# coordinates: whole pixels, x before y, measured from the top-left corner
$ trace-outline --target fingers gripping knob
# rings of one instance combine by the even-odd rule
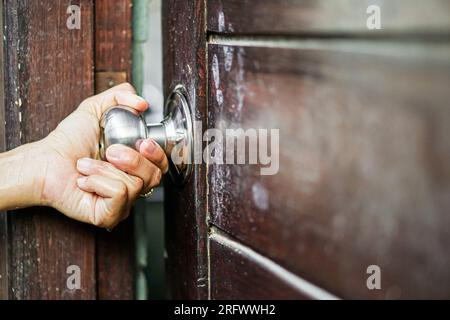
[[[184,184],[188,179],[192,170],[193,158],[193,126],[190,109],[187,98],[186,92],[182,86],[178,86],[170,93],[165,106],[165,119],[160,123],[147,124],[142,116],[136,110],[123,106],[116,106],[109,109],[104,113],[100,121],[100,126],[101,132],[99,149],[102,160],[106,160],[106,151],[108,147],[114,144],[122,144],[138,150],[139,142],[144,139],[151,138],[157,142],[164,150],[169,160],[169,172],[174,182],[179,185]]]

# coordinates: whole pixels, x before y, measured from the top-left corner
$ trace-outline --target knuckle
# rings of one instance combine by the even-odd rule
[[[98,172],[104,173],[112,170],[113,169],[113,165],[105,161],[100,161],[102,162],[98,162],[96,166],[95,166]]]
[[[112,210],[114,211],[107,212],[103,215],[102,216],[101,221],[97,226],[99,227],[111,229],[115,227],[121,220],[122,219],[121,212],[120,210]]]
[[[152,178],[152,187],[158,186],[160,184],[162,176],[162,171],[158,168],[157,168]]]
[[[104,215],[94,215],[91,220],[91,222],[94,226],[99,227],[105,227],[107,222]]]
[[[128,90],[134,92],[135,89],[134,88],[129,82],[125,82],[121,84],[118,86],[122,89]]]
[[[163,164],[166,157],[164,151],[163,152],[162,148],[158,148],[157,151],[156,153],[155,151],[155,161],[159,164]]]
[[[104,94],[105,93],[98,93],[100,94],[93,95],[84,99],[80,104],[79,106],[83,108],[91,109],[93,107],[97,106],[99,101],[100,100],[101,100]]]
[[[107,221],[100,227],[105,228],[111,229],[114,228],[117,224],[116,218],[109,218],[104,220]]]
[[[121,183],[117,190],[117,196],[121,199],[127,199],[128,191],[126,185],[123,183]]]
[[[141,163],[141,157],[136,153],[135,155],[131,156],[129,161],[128,164],[129,169],[133,170],[137,170],[140,167]]]
[[[133,177],[132,180],[132,184],[133,190],[136,194],[136,192],[141,192],[144,186],[144,182],[141,178],[135,177]]]
[[[92,181],[92,177],[90,176],[84,176],[85,184],[89,185],[89,183],[90,185]]]
[[[78,109],[79,110],[87,111],[91,108],[93,104],[92,97],[91,97],[84,100],[79,104]]]
[[[85,99],[80,103],[80,105],[78,106],[83,107],[87,105],[90,105],[91,104],[93,99],[92,97],[89,97]]]

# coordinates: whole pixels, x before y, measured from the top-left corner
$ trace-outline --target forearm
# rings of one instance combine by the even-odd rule
[[[21,146],[11,151],[0,154],[0,210],[8,210],[38,205],[41,205],[41,182],[39,177],[46,169],[43,162],[40,160],[39,153],[40,152],[38,143],[33,143]]]

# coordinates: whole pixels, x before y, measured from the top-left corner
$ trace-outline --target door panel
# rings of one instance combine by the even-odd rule
[[[131,41],[124,42],[124,38],[131,40],[130,1],[115,1],[113,6],[108,2],[108,10],[114,11],[115,19],[122,22],[120,31],[111,29],[105,19],[113,20],[105,15],[105,0],[53,1],[2,1],[2,31],[4,35],[5,55],[1,60],[5,78],[3,89],[5,106],[0,108],[0,149],[11,149],[23,144],[44,138],[69,114],[76,108],[83,99],[94,94],[94,74],[97,59],[103,71],[115,71],[119,68],[129,72],[130,62]],[[49,208],[39,207],[0,214],[0,299],[96,299],[133,298],[133,231],[105,233],[85,224],[78,223]],[[69,276],[66,268],[71,265],[78,265],[81,273],[81,288],[77,290],[68,289],[66,282]],[[78,5],[81,13],[80,29],[69,29],[66,23],[69,16],[67,12],[69,5]],[[123,55],[117,54],[117,48]]]
[[[166,92],[177,83],[185,83],[194,104],[193,114],[209,129],[279,129],[279,171],[274,175],[261,175],[260,165],[215,164],[212,158],[196,168],[196,172],[186,186],[179,188],[167,183],[167,243],[171,285],[176,297],[199,298],[199,291],[213,299],[242,298],[436,298],[450,298],[448,267],[450,263],[446,250],[450,241],[448,191],[450,187],[450,145],[447,138],[450,131],[449,88],[450,82],[449,5],[448,1],[373,1],[382,8],[382,30],[370,31],[366,26],[368,2],[354,0],[326,1],[235,1],[209,0],[206,13],[201,0],[188,4],[169,2],[165,9],[165,44]],[[381,267],[381,290],[369,290],[367,268],[371,265]],[[192,289],[198,279],[200,289]],[[299,283],[312,285],[307,290]],[[201,21],[206,16],[206,27]]]
[[[334,299],[336,298],[312,284],[300,279],[261,255],[231,239],[217,230],[213,229],[210,236],[211,299],[302,299]]]
[[[430,0],[426,1],[420,0],[374,0],[370,1],[352,0],[338,0],[334,1],[320,0],[260,0],[256,1],[246,0],[208,0],[208,30],[215,32],[247,34],[294,34],[316,32],[335,34],[351,32],[368,34],[371,32],[365,27],[368,16],[367,9],[370,5],[378,5],[381,10],[382,29],[376,31],[377,34],[394,33],[448,33],[450,29],[450,21],[447,16],[450,9],[450,3],[445,0]]]
[[[211,165],[208,177],[209,194],[208,207],[213,224],[306,279],[342,297],[355,298],[385,298],[393,288],[400,288],[403,298],[448,297],[450,293],[447,284],[450,280],[447,270],[450,263],[446,250],[450,237],[448,228],[450,205],[445,195],[450,186],[450,144],[445,133],[450,131],[450,114],[448,110],[450,75],[449,46],[430,45],[400,46],[386,44],[373,50],[360,44],[344,44],[337,42],[318,49],[290,49],[209,45],[209,75],[208,124],[210,128],[228,129],[233,128],[274,128],[280,130],[279,157],[279,173],[261,177],[260,167],[253,165]],[[383,290],[368,291],[366,285],[366,267],[376,263],[383,271]],[[411,57],[409,49],[417,53]],[[416,237],[419,229],[422,237]]]
[[[91,1],[81,0],[81,20],[84,24],[82,29],[72,32],[66,26],[66,15],[67,6],[65,1],[51,1],[44,5],[35,1],[4,1],[7,46],[5,59],[6,133],[7,148],[11,149],[22,144],[42,139],[86,97],[93,94],[94,86],[92,69],[93,63],[93,5]],[[95,240],[93,229],[71,221],[49,208],[40,207],[16,211],[8,215],[9,277],[9,297],[15,299],[92,299],[96,298],[95,281]],[[81,290],[66,290],[66,268],[70,265],[78,265],[83,273],[81,280]]]
[[[193,172],[186,184],[180,187],[173,184],[168,176],[165,180],[165,209],[167,265],[166,273],[168,278],[169,294],[172,298],[208,299],[207,234],[208,230],[206,220],[206,168],[203,164],[194,166]],[[163,78],[165,97],[178,84],[184,85],[191,105],[191,111],[194,120],[199,121],[205,129],[206,120],[204,116],[206,112],[206,54],[204,14],[205,10],[204,1],[185,1],[171,0],[163,2],[164,80]],[[194,130],[195,139],[202,135],[201,131]]]

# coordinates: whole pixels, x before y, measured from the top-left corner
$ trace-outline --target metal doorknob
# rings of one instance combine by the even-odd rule
[[[157,142],[164,150],[169,160],[169,172],[174,182],[179,185],[185,183],[189,177],[192,170],[193,146],[193,127],[190,110],[186,93],[182,86],[177,86],[170,94],[165,105],[165,119],[160,123],[147,124],[142,116],[136,111],[130,108],[122,106],[116,106],[109,109],[104,113],[100,121],[101,133],[99,151],[100,149],[100,156],[104,161],[106,158],[105,153],[109,146],[115,144],[123,144],[135,149],[139,140],[151,138]]]

